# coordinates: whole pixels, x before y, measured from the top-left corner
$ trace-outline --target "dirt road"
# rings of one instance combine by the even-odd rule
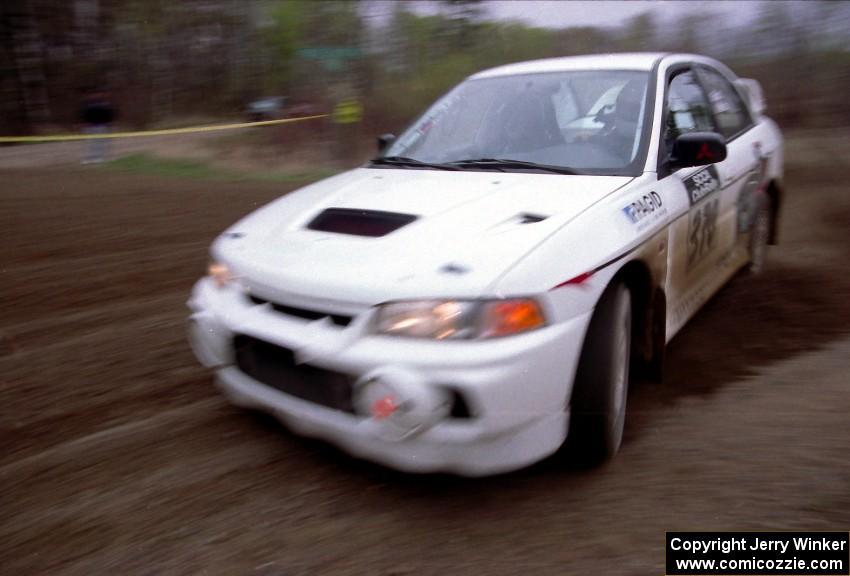
[[[670,345],[664,383],[639,386],[631,393],[626,445],[613,464],[585,472],[552,460],[522,472],[484,480],[407,476],[351,459],[323,444],[294,437],[268,418],[229,407],[213,390],[210,377],[193,359],[184,338],[185,300],[194,279],[203,272],[209,240],[238,217],[286,190],[280,184],[205,182],[76,169],[8,170],[0,172],[0,449],[0,571],[4,574],[453,574],[662,574],[664,530],[713,529],[848,529],[850,525],[850,281],[846,259],[850,245],[850,199],[843,181],[850,163],[830,153],[840,147],[812,134],[789,142],[788,192],[779,248],[772,249],[770,270],[760,279],[738,278],[718,295]]]

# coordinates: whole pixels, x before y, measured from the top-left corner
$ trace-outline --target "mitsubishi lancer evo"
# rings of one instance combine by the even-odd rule
[[[781,133],[767,116],[759,82],[740,78],[716,60],[689,54],[613,54],[540,60],[506,65],[472,75],[442,97],[399,136],[380,136],[378,156],[365,165],[299,189],[254,212],[223,232],[212,245],[208,275],[197,282],[190,299],[190,340],[199,362],[214,369],[216,384],[233,404],[271,413],[297,434],[321,438],[356,456],[406,471],[485,475],[520,469],[559,451],[590,462],[602,462],[617,453],[623,437],[629,383],[639,375],[660,375],[665,345],[721,286],[742,269],[758,274],[765,264],[766,246],[775,242],[782,191],[783,150]]]

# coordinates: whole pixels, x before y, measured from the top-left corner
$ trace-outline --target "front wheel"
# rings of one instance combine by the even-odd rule
[[[749,261],[748,270],[750,274],[755,275],[761,274],[765,269],[767,250],[771,232],[771,207],[770,198],[765,194],[761,193],[756,196],[756,208],[752,224],[749,248]]]
[[[568,438],[569,452],[582,463],[595,464],[611,458],[617,453],[622,442],[629,382],[632,327],[632,309],[630,292],[627,286],[619,282],[615,282],[607,288],[600,299],[588,330],[575,379],[570,406],[570,428]]]

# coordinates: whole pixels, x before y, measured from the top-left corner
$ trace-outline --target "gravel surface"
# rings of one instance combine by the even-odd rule
[[[604,468],[582,471],[554,458],[519,473],[484,479],[404,475],[349,458],[327,445],[293,436],[270,418],[228,406],[211,385],[211,376],[194,361],[185,340],[185,301],[193,281],[204,271],[208,242],[236,218],[288,190],[280,184],[207,182],[157,178],[81,168],[16,169],[0,171],[0,279],[0,574],[454,574],[662,574],[664,530],[847,529],[850,525],[850,282],[846,260],[850,245],[850,198],[843,183],[848,161],[833,158],[816,134],[789,143],[788,191],[779,247],[771,249],[769,269],[761,278],[736,277],[671,344],[663,383],[637,385],[631,394],[626,443],[619,457]]]

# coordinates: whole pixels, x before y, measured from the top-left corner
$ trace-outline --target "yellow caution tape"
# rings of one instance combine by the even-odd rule
[[[326,114],[302,117],[243,123],[207,126],[128,132],[118,132],[102,134],[83,134],[40,136],[0,136],[0,143],[11,142],[39,142],[83,140],[157,136],[164,135],[204,132],[273,125],[290,123],[321,118],[329,116]]]

